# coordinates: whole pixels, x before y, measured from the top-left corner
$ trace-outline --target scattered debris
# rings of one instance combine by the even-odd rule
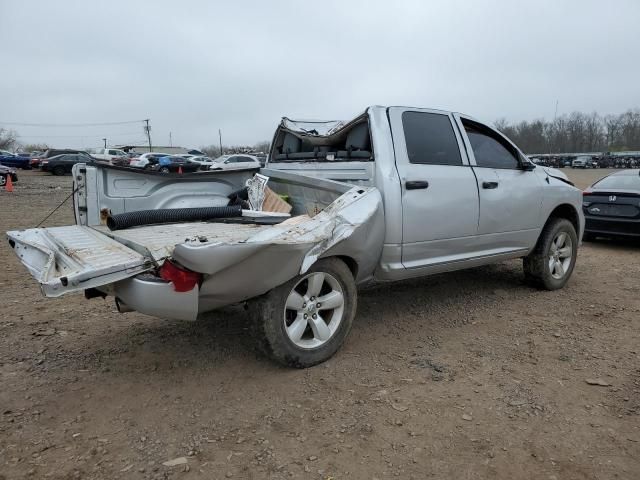
[[[42,329],[38,330],[35,332],[33,332],[33,335],[38,336],[52,336],[56,334],[56,330],[54,328],[50,328],[48,329]]]
[[[395,410],[401,412],[408,410],[408,406],[403,405],[398,403],[391,403],[391,407]]]
[[[468,421],[472,421],[473,419],[473,417],[471,415],[467,414],[463,414],[462,417],[463,420]]]
[[[611,385],[607,382],[599,378],[595,378],[597,379],[587,379],[585,380],[587,384],[591,385],[600,386],[609,386]]]
[[[186,457],[179,457],[165,462],[163,462],[163,465],[168,467],[172,467],[180,465],[183,465],[188,463],[188,461]]]

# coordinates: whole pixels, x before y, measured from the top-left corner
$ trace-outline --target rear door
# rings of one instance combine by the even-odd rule
[[[394,142],[397,169],[402,186],[402,262],[405,268],[421,268],[462,260],[472,255],[475,249],[474,241],[477,232],[479,215],[478,190],[474,174],[462,146],[462,139],[454,125],[452,115],[442,111],[393,107],[388,110]]]
[[[521,154],[514,145],[499,133],[487,126],[473,120],[455,115],[463,135],[476,176],[480,202],[480,212],[478,228],[478,244],[480,249],[486,253],[502,253],[529,248],[536,242],[541,226],[541,211],[543,196],[543,187],[541,179],[534,171],[527,171],[521,168],[522,162]]]

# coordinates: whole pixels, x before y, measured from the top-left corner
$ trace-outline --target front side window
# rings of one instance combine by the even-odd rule
[[[505,169],[517,169],[519,165],[517,154],[509,144],[489,129],[473,122],[463,120],[463,124],[471,145],[476,161],[478,167]]]
[[[462,165],[462,160],[458,144],[449,116],[445,114],[406,111],[402,115],[402,121],[409,163],[439,165]]]

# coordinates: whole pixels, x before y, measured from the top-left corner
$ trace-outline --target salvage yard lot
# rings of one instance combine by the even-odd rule
[[[197,323],[160,320],[135,313],[118,314],[111,299],[86,301],[80,294],[51,300],[42,297],[37,286],[3,240],[0,251],[0,479],[27,478],[316,478],[321,479],[432,478],[639,479],[640,471],[640,242],[600,241],[583,245],[572,279],[563,291],[538,291],[525,286],[519,260],[467,271],[362,289],[354,327],[343,348],[325,364],[306,370],[283,369],[255,353],[243,309],[231,307]],[[21,171],[13,193],[0,192],[0,231],[32,227],[71,192],[71,178]],[[582,189],[607,170],[565,171]],[[70,203],[45,222],[49,226],[73,223]],[[187,462],[165,467],[163,462],[181,457]]]

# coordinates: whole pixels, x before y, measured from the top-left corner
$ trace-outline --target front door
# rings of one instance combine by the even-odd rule
[[[542,190],[541,178],[532,170],[527,171],[522,168],[522,154],[503,136],[489,127],[472,120],[458,117],[458,125],[464,130],[473,168],[476,174],[480,201],[480,214],[478,228],[478,246],[489,253],[497,253],[528,248],[534,243],[539,233],[541,224]]]
[[[475,251],[474,241],[477,231],[479,212],[478,192],[475,177],[462,146],[462,140],[453,122],[453,117],[447,113],[431,110],[395,107],[388,109],[393,136],[397,168],[401,184],[402,216],[402,262],[405,268],[423,268],[466,259]]]

